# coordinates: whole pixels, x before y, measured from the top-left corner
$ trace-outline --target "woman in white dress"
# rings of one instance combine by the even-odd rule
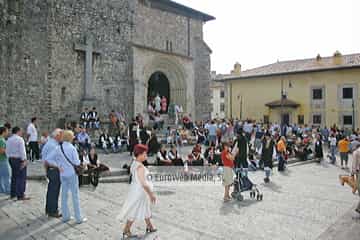
[[[136,221],[141,221],[145,220],[146,224],[146,233],[151,233],[157,231],[153,226],[150,220],[151,216],[151,211],[150,207],[151,203],[155,204],[156,198],[153,192],[153,185],[149,178],[149,173],[148,169],[144,167],[143,163],[147,158],[147,149],[148,151],[147,145],[137,144],[134,149],[135,160],[131,165],[130,170],[132,177],[132,181],[130,187],[128,196],[123,206],[121,214],[121,219],[126,219],[126,224],[123,231],[123,238],[128,237],[137,237],[132,234],[130,230],[132,225]]]

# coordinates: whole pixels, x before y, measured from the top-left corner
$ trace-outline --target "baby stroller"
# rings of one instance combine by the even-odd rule
[[[99,177],[100,179],[99,171],[95,168],[90,170],[84,171],[78,176],[79,180],[79,186],[88,185],[92,184],[95,188],[97,187],[99,183]]]
[[[251,199],[255,199],[255,197],[257,201],[262,201],[263,199],[263,195],[259,190],[256,185],[251,182],[251,181],[242,169],[235,169],[236,179],[235,177],[234,184],[234,190],[231,194],[231,196],[239,201],[243,201],[244,199],[243,194],[242,196],[241,192],[250,191],[250,197]]]

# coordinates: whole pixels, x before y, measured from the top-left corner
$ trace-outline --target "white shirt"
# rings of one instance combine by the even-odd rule
[[[83,159],[83,164],[90,164],[89,156],[87,154],[82,157]]]
[[[329,138],[330,144],[330,146],[336,146],[337,144],[337,139],[335,137],[331,137]]]
[[[175,113],[177,114],[181,112],[181,110],[179,106],[180,105],[175,105]]]
[[[6,145],[6,156],[9,158],[20,158],[21,160],[25,160],[27,159],[26,156],[25,144],[24,139],[19,136],[15,134],[14,134],[7,140]]]
[[[38,133],[33,123],[30,123],[27,128],[27,133],[29,136],[29,142],[37,142],[38,140]]]

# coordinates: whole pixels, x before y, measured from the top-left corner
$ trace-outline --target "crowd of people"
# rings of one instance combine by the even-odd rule
[[[55,129],[50,135],[44,132],[39,141],[37,121],[36,117],[32,118],[24,135],[22,129],[18,127],[12,127],[8,122],[0,128],[0,193],[9,194],[11,199],[24,200],[30,199],[26,194],[26,167],[29,159],[42,161],[46,170],[46,175],[49,180],[46,199],[46,214],[51,217],[61,217],[64,222],[69,221],[70,215],[67,203],[68,193],[71,192],[76,223],[81,223],[87,220],[81,213],[79,194],[79,176],[81,171],[95,172],[109,171],[109,167],[100,162],[96,153],[96,148],[111,149],[115,152],[122,151],[128,151],[130,155],[135,157],[137,166],[131,166],[130,171],[134,175],[143,175],[135,180],[138,187],[146,188],[146,181],[143,179],[148,173],[145,167],[150,164],[147,161],[147,155],[154,155],[156,160],[153,164],[161,166],[214,166],[222,169],[224,190],[224,202],[231,199],[230,190],[234,177],[234,170],[239,169],[247,176],[248,171],[264,170],[264,183],[269,183],[274,163],[277,162],[277,171],[285,171],[288,158],[298,158],[303,161],[316,158],[319,162],[328,158],[330,164],[335,164],[339,152],[340,167],[349,171],[359,182],[360,168],[360,130],[341,129],[335,125],[329,128],[294,124],[292,125],[264,124],[249,120],[243,121],[227,119],[202,121],[192,121],[191,115],[183,115],[182,124],[167,127],[161,135],[160,129],[144,125],[144,117],[138,115],[129,123],[113,111],[108,115],[111,123],[108,131],[102,130],[98,143],[92,142],[87,130],[101,126],[93,122],[81,117],[79,124],[68,124],[65,129]],[[133,217],[138,213],[145,220],[149,231],[157,230],[151,224],[147,201],[140,213],[133,212],[129,209],[125,209],[124,216],[131,217],[125,228],[125,232],[129,235]],[[190,152],[179,153],[179,148],[187,144],[193,146]],[[152,202],[156,200],[150,188],[145,190],[143,197],[148,195]],[[354,156],[351,169],[348,159],[351,152]],[[57,202],[61,191],[61,215]],[[92,113],[87,115],[98,118],[94,107]],[[356,210],[360,213],[360,203]],[[324,154],[326,148],[329,155]]]
[[[83,174],[88,174],[93,173],[97,175],[105,171],[109,171],[109,167],[101,163],[98,158],[95,147],[90,144],[90,140],[85,128],[76,127],[71,129],[56,129],[48,136],[44,136],[38,139],[38,128],[36,124],[36,119],[34,116],[26,129],[26,134],[19,126],[11,127],[11,124],[7,123],[0,127],[0,193],[9,195],[10,199],[22,201],[30,200],[30,197],[25,194],[26,190],[27,166],[30,159],[38,159],[43,163],[48,181],[48,185],[46,197],[45,212],[49,217],[62,218],[63,223],[70,220],[70,215],[68,205],[68,195],[71,193],[76,223],[80,224],[86,221],[81,212],[79,194],[79,179],[81,179]],[[58,201],[61,189],[61,215],[59,210]]]

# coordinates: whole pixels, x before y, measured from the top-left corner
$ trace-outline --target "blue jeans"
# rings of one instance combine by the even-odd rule
[[[335,146],[330,146],[331,161],[332,164],[333,162],[333,165],[336,161],[336,153],[337,147]]]
[[[209,135],[208,137],[209,145],[211,145],[211,143],[217,144],[216,143],[216,135]]]
[[[82,220],[80,208],[79,189],[79,182],[78,177],[75,173],[74,175],[67,177],[61,176],[61,185],[62,187],[61,200],[62,218],[63,222],[69,221],[70,217],[70,215],[68,205],[68,193],[70,190],[72,197],[73,206],[75,217],[76,223],[80,223]]]
[[[271,173],[271,168],[269,167],[265,167],[264,169],[265,173],[265,177],[268,178],[270,177]]]
[[[10,167],[7,159],[3,161],[0,161],[0,193],[10,194]]]

